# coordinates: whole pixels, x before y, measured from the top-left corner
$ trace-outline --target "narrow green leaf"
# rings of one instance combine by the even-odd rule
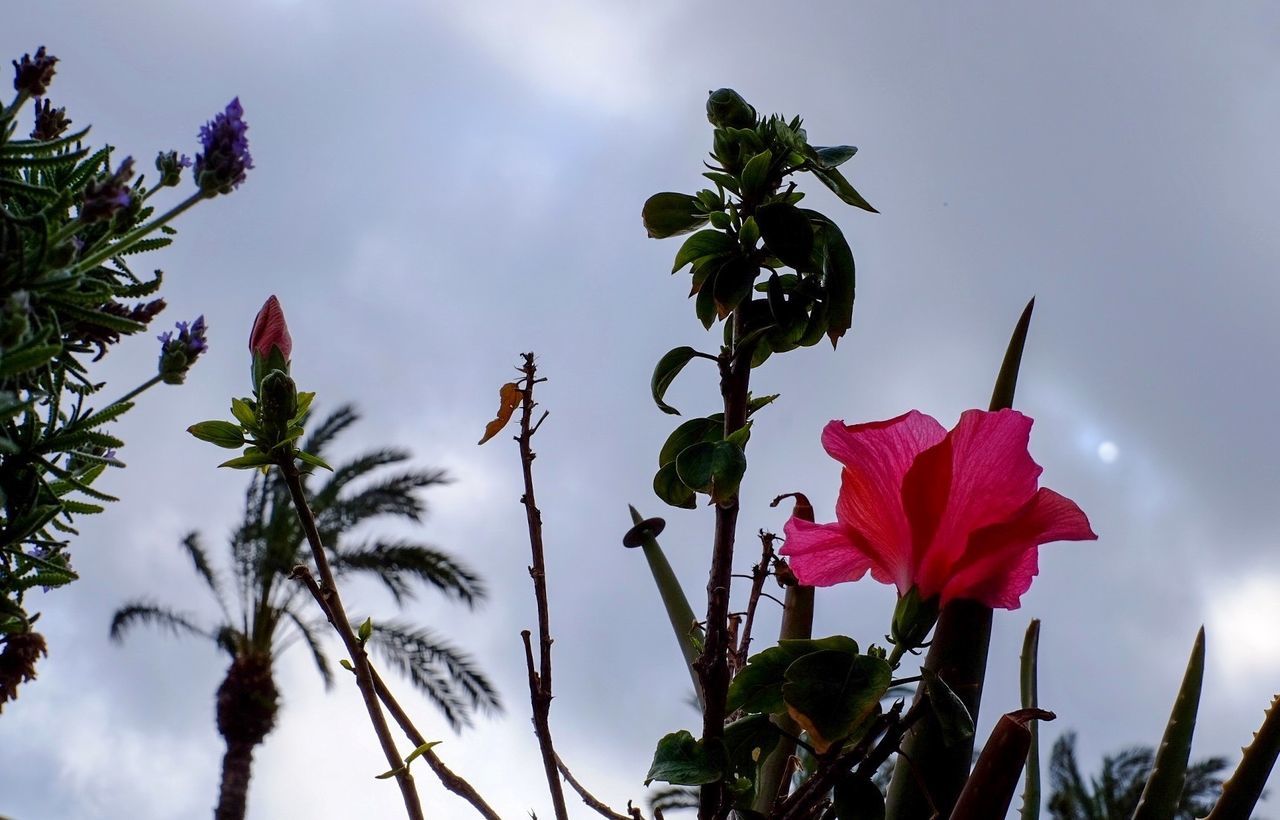
[[[403,765],[400,766],[378,775],[375,775],[376,779],[389,779],[397,776],[407,771],[407,766]]]
[[[293,455],[299,460],[306,464],[332,472],[334,469],[318,456],[301,450],[296,450]]]
[[[1205,636],[1202,626],[1197,635],[1184,677],[1161,743],[1157,750],[1152,770],[1133,816],[1133,820],[1167,820],[1174,815],[1183,789],[1197,715],[1204,673],[1205,655]]]
[[[873,213],[879,213],[848,181],[836,168],[824,169],[815,166],[807,169],[847,204],[854,206]]]
[[[274,461],[264,453],[257,451],[223,462],[217,466],[222,467],[228,467],[234,469],[249,469],[267,466],[274,464]]]
[[[698,353],[693,347],[681,346],[668,351],[659,361],[655,368],[651,381],[651,392],[656,405],[665,413],[679,415],[679,410],[665,403],[663,399],[666,391],[675,378],[680,372]]]
[[[34,345],[7,351],[3,355],[0,359],[0,377],[9,377],[35,369],[46,364],[63,350],[59,343],[47,345]]]
[[[367,617],[360,625],[357,632],[357,638],[362,645],[365,644],[373,633],[373,624],[371,618]]]
[[[422,755],[434,747],[441,744],[443,741],[429,741],[417,747],[403,760],[407,767],[413,760]]]
[[[188,428],[188,432],[199,439],[227,449],[237,449],[245,445],[245,440],[240,426],[230,422],[218,420],[209,420],[192,425]]]
[[[825,248],[823,269],[826,333],[834,347],[851,326],[855,295],[855,264],[851,249],[839,228],[832,222],[824,218],[820,230]]]

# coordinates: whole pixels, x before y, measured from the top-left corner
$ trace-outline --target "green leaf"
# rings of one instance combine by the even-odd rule
[[[768,250],[785,264],[797,270],[808,270],[814,243],[813,226],[803,212],[794,206],[783,202],[775,202],[760,206],[754,216]]]
[[[373,632],[373,624],[371,618],[367,617],[360,625],[357,632],[357,638],[362,645],[366,643]]]
[[[29,371],[45,365],[62,351],[62,344],[50,344],[48,345],[33,345],[13,350],[5,351],[0,361],[0,376],[5,378]]]
[[[726,442],[734,445],[744,451],[749,440],[752,422],[748,421],[744,426],[735,431],[725,438]]]
[[[399,775],[407,771],[407,766],[402,765],[381,774],[374,776],[378,779],[388,779]]]
[[[743,196],[753,196],[764,192],[769,181],[771,167],[773,160],[773,153],[768,148],[750,158],[741,172],[742,188]]]
[[[199,439],[227,449],[237,449],[245,445],[245,440],[240,426],[230,422],[218,420],[209,420],[192,425],[188,428],[188,432]]]
[[[696,443],[717,441],[723,439],[723,421],[704,417],[690,419],[684,422],[673,431],[664,444],[659,453],[659,467],[664,466],[673,462],[682,450]]]
[[[352,663],[349,659],[343,658],[338,663],[346,670],[354,673],[355,671],[354,667]]]
[[[867,202],[839,171],[834,168],[824,169],[815,166],[807,169],[843,201],[848,204],[873,213],[879,212]]]
[[[709,229],[696,232],[684,241],[675,258],[672,273],[678,272],[683,267],[701,259],[732,253],[737,250],[737,245],[729,236],[719,231]]]
[[[819,753],[824,753],[835,744],[851,736],[879,707],[880,700],[889,687],[892,675],[891,669],[885,659],[864,655],[854,655],[838,650],[824,650],[806,655],[795,661],[786,671],[782,692],[789,713],[809,734],[811,742]]]
[[[318,456],[301,450],[296,450],[293,455],[299,460],[306,464],[332,472],[334,469]]]
[[[706,329],[710,329],[717,319],[716,303],[714,296],[714,282],[718,275],[718,270],[712,274],[699,290],[695,304],[695,312],[697,317]]]
[[[787,711],[782,692],[787,669],[800,658],[818,651],[838,651],[855,657],[858,653],[858,644],[853,639],[843,636],[831,636],[823,639],[782,639],[778,644],[752,656],[730,683],[726,707],[729,712],[740,710],[770,714],[782,714]]]
[[[678,476],[675,462],[673,461],[662,466],[655,475],[653,482],[653,489],[659,499],[671,506],[688,509],[695,509],[697,505],[695,491],[684,484]]]
[[[1152,770],[1133,815],[1133,820],[1165,820],[1175,815],[1183,789],[1196,721],[1204,673],[1205,659],[1205,634],[1202,626],[1197,635],[1180,689],[1155,758]]]
[[[220,467],[227,467],[235,469],[249,469],[267,466],[274,464],[274,461],[264,453],[260,451],[255,451],[229,460],[218,465]]]
[[[856,154],[858,149],[853,146],[842,145],[830,147],[812,147],[807,154],[809,159],[822,170],[830,170],[835,168],[850,159]]]
[[[779,398],[780,394],[771,394],[755,398],[749,398],[748,400],[746,416],[749,418],[756,412],[772,403]]]
[[[678,455],[674,463],[677,475],[684,484],[692,489],[708,493],[714,502],[723,503],[735,496],[747,465],[745,456],[740,448],[726,441],[711,443],[701,443],[688,447]]]
[[[930,704],[939,723],[944,744],[950,746],[972,736],[975,730],[973,720],[967,707],[949,686],[932,670],[922,667],[921,672],[930,700]]]
[[[644,782],[647,787],[653,781],[665,782],[675,785],[701,785],[718,781],[723,777],[722,768],[716,764],[703,746],[686,729],[664,736],[658,743],[652,763]]]
[[[297,393],[298,409],[292,421],[298,424],[306,416],[316,395],[315,391],[306,391]]]
[[[736,772],[754,781],[756,769],[773,750],[781,738],[778,728],[770,719],[767,714],[754,714],[740,719],[726,725],[724,732],[724,741],[729,760]]]
[[[834,223],[824,219],[820,229],[825,249],[823,270],[826,332],[834,348],[839,340],[851,326],[855,295],[855,265],[851,250],[841,231]]]
[[[252,429],[257,426],[256,414],[252,406],[246,400],[238,398],[232,398],[231,411],[234,417],[246,428]]]
[[[697,198],[686,194],[671,192],[663,192],[651,196],[645,203],[642,210],[642,218],[649,237],[654,238],[665,238],[690,232],[707,221],[707,216]]]
[[[740,257],[736,257],[729,260],[718,272],[713,287],[713,296],[719,318],[725,318],[745,300],[749,299],[754,283],[760,269],[755,263]]]
[[[422,755],[434,747],[441,744],[443,741],[429,741],[417,747],[403,760],[407,767],[413,760]]]
[[[679,415],[679,410],[665,403],[663,398],[667,389],[675,378],[689,361],[699,355],[693,347],[681,346],[668,351],[659,361],[655,368],[651,381],[651,391],[653,398],[659,409],[665,413]]]
[[[837,783],[834,790],[834,806],[838,820],[884,820],[886,815],[884,797],[877,786],[868,778],[849,773],[841,778]]]

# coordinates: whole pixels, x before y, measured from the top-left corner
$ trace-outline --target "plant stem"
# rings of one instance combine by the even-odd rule
[[[727,502],[716,505],[716,522],[712,557],[707,590],[706,638],[702,654],[697,663],[705,699],[702,740],[706,747],[723,737],[730,672],[728,663],[729,643],[728,617],[734,546],[739,508],[738,494],[736,492]],[[733,314],[733,345],[720,356],[720,386],[724,411],[724,438],[745,426],[751,361],[749,355],[739,355],[738,343],[743,334],[743,313],[735,310]],[[700,787],[698,820],[716,820],[727,815],[728,809],[724,782],[716,782]]]
[[[424,816],[412,776],[397,749],[379,702],[371,666],[364,648],[353,631],[347,617],[319,534],[314,515],[306,499],[300,476],[291,451],[277,462],[285,479],[303,530],[307,538],[320,579],[320,586],[312,593],[319,592],[318,602],[329,621],[338,633],[351,657],[358,685],[373,727],[390,768],[395,771],[409,820],[423,820]]]
[[[521,632],[525,647],[533,721],[542,757],[544,770],[557,820],[569,820],[549,724],[549,712],[552,699],[552,669],[551,648],[553,641],[550,634],[545,559],[541,513],[536,504],[532,472],[532,462],[536,456],[531,447],[531,439],[543,419],[534,424],[531,419],[535,403],[533,393],[535,385],[543,379],[537,379],[534,353],[524,353],[520,432],[517,438],[521,459],[524,489],[521,501],[525,508],[533,563],[528,569],[534,585],[538,625],[538,662],[536,668],[529,630]]]
[[[156,375],[151,378],[123,396],[114,401],[109,407],[125,403],[131,400],[162,381],[162,376]]]
[[[168,212],[145,224],[134,229],[118,240],[77,262],[73,272],[81,273],[87,271],[128,249],[131,245],[172,220],[206,197],[204,193],[198,191],[172,208]]]

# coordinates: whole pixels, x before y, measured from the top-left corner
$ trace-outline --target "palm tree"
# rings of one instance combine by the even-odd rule
[[[1154,753],[1150,747],[1134,747],[1104,758],[1100,775],[1086,783],[1078,765],[1075,752],[1076,734],[1070,731],[1056,740],[1051,754],[1050,771],[1052,790],[1048,806],[1052,820],[1129,820],[1133,814],[1153,765]],[[1221,791],[1223,780],[1221,774],[1227,767],[1226,758],[1215,757],[1189,764],[1182,796],[1172,820],[1192,820],[1208,815]]]
[[[302,585],[286,577],[295,565],[311,563],[310,552],[284,482],[276,470],[265,476],[257,472],[248,489],[243,521],[230,538],[231,598],[223,574],[215,569],[195,532],[180,543],[220,608],[220,621],[208,627],[185,614],[147,600],[130,601],[114,614],[109,634],[118,642],[134,624],[147,624],[209,640],[228,654],[232,660],[216,696],[217,729],[226,742],[216,820],[240,820],[244,817],[253,751],[274,727],[280,696],[274,680],[274,663],[282,652],[297,641],[305,642],[327,689],[334,679],[320,636],[328,626]],[[418,523],[426,509],[417,491],[449,481],[441,470],[386,471],[410,458],[406,451],[388,448],[370,451],[340,465],[309,495],[335,576],[367,574],[383,583],[399,605],[412,598],[418,585],[429,586],[471,607],[484,597],[484,587],[476,574],[434,547],[402,540],[357,540],[349,535],[359,525],[383,515]],[[467,656],[431,632],[402,622],[379,621],[368,644],[388,667],[398,670],[435,704],[455,732],[469,724],[474,710],[499,711],[499,697]],[[359,416],[346,405],[315,427],[303,448],[318,455]]]

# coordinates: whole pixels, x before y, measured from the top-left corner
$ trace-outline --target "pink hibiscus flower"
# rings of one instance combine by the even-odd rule
[[[1031,459],[1027,448],[1032,419],[1014,410],[968,410],[949,433],[934,419],[915,410],[886,421],[854,425],[832,420],[823,431],[822,442],[828,453],[844,465],[834,524],[817,524],[792,517],[785,526],[786,543],[781,552],[802,584],[822,586],[857,580],[869,571],[875,580],[896,585],[901,597],[914,587],[923,601],[940,595],[940,606],[954,599],[972,599],[994,608],[1016,609],[1038,571],[1038,545],[1052,541],[1097,539],[1085,515],[1073,501],[1037,484],[1042,468]]]

